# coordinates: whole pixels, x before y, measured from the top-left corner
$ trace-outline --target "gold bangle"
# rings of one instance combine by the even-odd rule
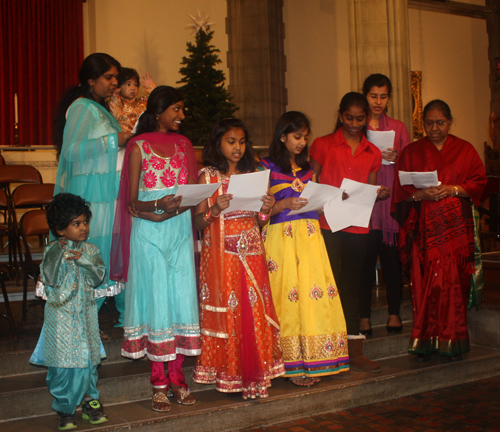
[[[209,207],[206,212],[203,214],[203,218],[205,222],[209,225],[215,220],[211,214],[210,209]]]

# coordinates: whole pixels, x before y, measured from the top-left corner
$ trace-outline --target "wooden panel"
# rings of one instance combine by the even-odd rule
[[[415,9],[425,10],[469,17],[487,19],[491,12],[487,7],[483,6],[468,4],[460,2],[452,1],[438,2],[434,0],[409,0],[409,7]]]

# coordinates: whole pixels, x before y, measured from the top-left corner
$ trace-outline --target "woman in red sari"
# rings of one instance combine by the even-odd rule
[[[434,351],[452,361],[462,360],[462,354],[470,350],[467,322],[467,309],[470,287],[470,277],[474,270],[474,225],[471,202],[478,205],[482,192],[487,181],[484,166],[477,152],[470,143],[449,134],[452,118],[449,106],[441,100],[434,100],[424,107],[424,126],[426,137],[407,146],[397,160],[396,171],[432,172],[437,169],[439,186],[418,189],[411,185],[402,186],[396,175],[392,206],[393,215],[400,223],[400,249],[403,265],[410,265],[414,320],[409,352],[417,355],[417,360],[424,363]]]

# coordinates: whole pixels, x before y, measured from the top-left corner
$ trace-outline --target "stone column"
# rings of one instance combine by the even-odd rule
[[[270,146],[276,121],[286,109],[287,101],[287,94],[285,84],[286,59],[284,53],[284,43],[283,0],[227,0],[228,13],[226,24],[226,30],[229,42],[229,50],[227,54],[230,82],[228,89],[233,97],[233,101],[240,109],[234,114],[244,120],[250,132],[251,138],[255,146]]]
[[[412,116],[411,72],[410,59],[408,6],[408,0],[349,0],[349,25],[350,31],[349,38],[351,58],[351,85],[353,90],[361,91],[365,78],[372,73],[381,73],[387,75],[391,80],[393,87],[393,92],[389,107],[389,115],[405,123],[411,136]]]

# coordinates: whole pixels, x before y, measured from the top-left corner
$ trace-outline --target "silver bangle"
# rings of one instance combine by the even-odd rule
[[[159,199],[155,200],[154,207],[154,213],[158,214],[162,214],[166,211],[159,209],[161,210],[158,210],[157,205],[158,200]]]

